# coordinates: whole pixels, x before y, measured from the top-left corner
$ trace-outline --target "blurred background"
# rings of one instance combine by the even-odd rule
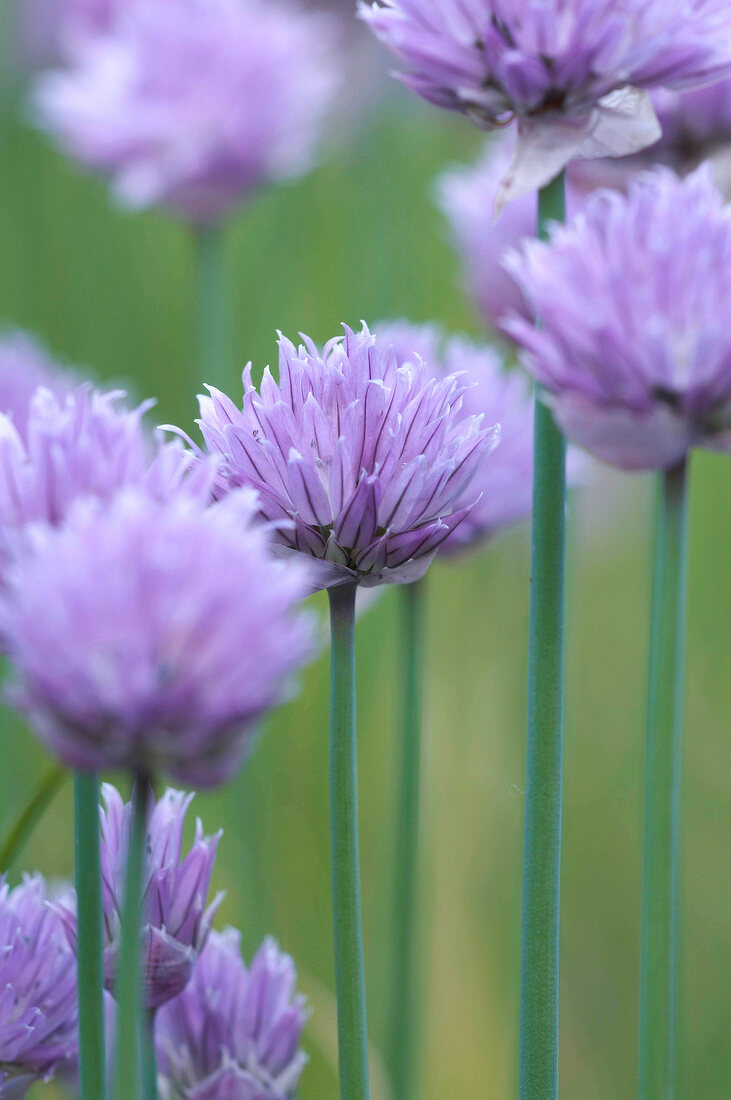
[[[517,1094],[519,958],[528,582],[528,530],[522,526],[460,564],[436,564],[429,575],[428,656],[420,946],[423,1100],[500,1100]],[[563,1100],[611,1100],[635,1095],[644,696],[653,495],[650,479],[601,470],[571,504],[562,912],[561,1073]],[[434,177],[451,161],[474,161],[481,139],[466,123],[431,110],[388,79],[385,60],[358,26],[349,29],[347,94],[322,165],[302,182],[264,191],[238,214],[228,241],[238,366],[275,362],[275,329],[329,339],[341,323],[403,316],[480,336],[481,325],[460,288],[457,262],[432,199]],[[105,184],[81,173],[27,125],[27,58],[4,68],[0,125],[0,322],[37,333],[53,354],[104,382],[122,382],[138,397],[158,397],[157,419],[193,428],[197,385],[191,239],[184,226],[160,213],[129,216],[112,207]],[[728,457],[697,454],[693,457],[683,817],[680,1061],[678,1100],[723,1100],[731,1095],[731,984],[729,738],[731,719],[730,463]],[[218,794],[196,796],[195,807],[209,832],[225,827],[213,884],[228,892],[219,920],[241,927],[247,954],[270,932],[295,959],[314,1013],[305,1033],[311,1062],[303,1078],[300,1100],[334,1100],[336,1042],[329,885],[327,657],[306,671],[298,699],[272,716],[239,780]],[[381,1061],[391,957],[389,929],[399,633],[399,592],[388,589],[360,620],[358,641],[361,843],[370,1029],[374,1052],[374,1100],[390,1096]],[[12,712],[1,713],[0,836],[5,834],[46,765],[43,752]],[[72,806],[67,784],[33,836],[20,863],[55,878],[72,875]],[[31,1100],[60,1095],[52,1086],[38,1086]]]

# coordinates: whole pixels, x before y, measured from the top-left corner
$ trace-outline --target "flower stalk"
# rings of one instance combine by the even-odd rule
[[[81,1100],[107,1100],[107,1079],[103,992],[104,984],[99,822],[99,778],[96,773],[77,771],[74,775],[75,838],[75,875],[77,899],[77,952],[79,1019],[79,1079]]]
[[[197,329],[200,381],[224,387],[230,382],[229,373],[231,357],[231,326],[230,289],[226,275],[225,226],[220,223],[198,225],[194,231]]]
[[[115,984],[118,1012],[114,1100],[139,1100],[141,1094],[140,1079],[140,1043],[141,1029],[145,1025],[141,984],[141,926],[142,894],[148,802],[151,791],[150,781],[146,776],[138,775],[133,796],[134,809],[129,836],[119,958]]]
[[[558,1100],[558,984],[564,656],[565,583],[565,515],[566,505],[565,442],[538,390],[535,402],[535,450],[531,554],[528,710],[521,961],[520,1100]],[[538,236],[545,239],[549,222],[565,220],[565,181],[563,173],[538,194]]]
[[[355,584],[344,584],[329,589],[331,621],[331,698],[330,755],[331,845],[335,971],[337,1002],[340,1090],[341,1100],[369,1100],[369,1080],[358,839],[356,716],[355,693]]]
[[[395,851],[393,949],[391,969],[390,1067],[395,1097],[399,1100],[408,1100],[418,1094],[417,1080],[418,1026],[415,968],[417,936],[417,907],[421,774],[421,755],[426,577],[417,582],[401,586],[400,593],[405,668],[401,686],[402,698],[400,758]]]
[[[642,916],[639,1100],[669,1100],[674,1094],[677,990],[678,890],[680,831],[681,736],[687,564],[687,461],[660,473],[655,540],[649,664],[645,796],[644,853]]]

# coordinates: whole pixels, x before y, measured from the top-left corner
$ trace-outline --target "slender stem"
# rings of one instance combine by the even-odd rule
[[[140,1039],[142,1055],[143,1100],[157,1100],[157,1066],[154,1035],[155,1029],[155,1010],[144,1013],[142,1021]]]
[[[231,361],[231,315],[228,280],[226,275],[225,230],[221,224],[208,224],[195,227],[195,247],[198,345],[200,381],[225,389],[232,380],[229,376]]]
[[[38,822],[62,785],[68,773],[62,765],[54,765],[46,773],[0,848],[0,871],[8,871],[23,849]]]
[[[343,585],[329,590],[331,617],[331,717],[330,748],[331,848],[335,969],[338,1021],[339,1065],[341,1100],[368,1100],[369,1094],[365,984],[363,956],[358,837],[356,724],[355,688],[355,585]]]
[[[537,392],[535,408],[535,449],[531,557],[526,801],[525,806],[522,936],[520,1059],[520,1100],[556,1100],[558,1093],[558,987],[564,643],[565,594],[565,443],[548,409]],[[560,176],[540,192],[538,204],[538,235],[545,237],[547,221],[565,218],[564,177]]]
[[[687,541],[687,468],[685,462],[660,475],[655,546],[649,663],[645,798],[644,866],[642,900],[642,920],[639,1095],[642,1100],[670,1100],[674,1096],[678,917],[678,880],[680,825],[681,726],[685,628]]]
[[[77,898],[77,948],[79,1023],[79,1075],[81,1100],[105,1100],[107,1093],[107,1076],[103,990],[104,983],[99,824],[99,778],[95,773],[75,772],[74,777],[75,824],[75,874]]]
[[[141,937],[141,902],[146,830],[147,808],[151,788],[148,777],[137,776],[133,798],[133,816],[130,830],[123,907],[120,949],[115,984],[118,1013],[114,1100],[140,1100],[140,1030],[143,1020],[143,1012],[140,973]]]
[[[400,588],[405,669],[402,684],[402,704],[399,785],[397,796],[397,825],[395,833],[394,918],[393,954],[391,973],[390,1065],[395,1100],[408,1100],[418,1093],[416,1077],[418,1020],[415,969],[417,934],[416,906],[418,873],[422,704],[424,653],[425,579]]]

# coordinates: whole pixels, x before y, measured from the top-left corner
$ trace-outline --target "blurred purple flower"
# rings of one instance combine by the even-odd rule
[[[26,712],[42,741],[69,766],[92,770],[122,768],[152,776],[164,771],[193,786],[213,785],[230,776],[249,749],[257,720],[290,693],[290,678],[310,654],[312,633],[309,620],[293,613],[293,604],[307,591],[307,570],[271,559],[267,530],[256,521],[253,493],[235,493],[223,504],[206,508],[193,497],[181,495],[162,503],[144,492],[129,490],[103,509],[92,501],[81,501],[58,530],[39,525],[28,532],[28,552],[13,563],[0,596],[0,628],[18,677],[12,701]]]
[[[210,905],[206,905],[220,832],[212,837],[205,837],[200,819],[196,821],[195,839],[190,851],[182,858],[182,838],[185,816],[194,795],[168,789],[160,799],[149,807],[143,878],[143,902],[144,912],[142,968],[143,995],[146,1009],[155,1010],[181,992],[189,981],[196,958],[205,945],[213,917],[223,897],[219,893]],[[105,783],[101,790],[106,809],[101,809],[101,860],[105,941],[104,964],[107,989],[114,991],[120,943],[122,908],[133,806],[131,802],[125,803],[115,787]]]
[[[210,386],[210,397],[202,397],[200,426],[210,453],[221,457],[225,486],[251,485],[259,493],[261,514],[275,526],[280,542],[291,551],[299,551],[317,560],[320,587],[355,581],[367,585],[410,582],[424,574],[438,547],[467,517],[479,491],[464,503],[466,490],[481,460],[497,442],[497,432],[481,427],[481,417],[461,414],[463,381],[452,376],[436,379],[421,361],[399,366],[392,351],[378,345],[366,326],[356,335],[345,325],[345,337],[331,339],[321,352],[306,336],[300,349],[281,336],[278,386],[267,367],[258,393],[251,380],[251,364],[245,369],[243,410]]]
[[[58,1067],[77,1056],[76,962],[67,942],[59,916],[47,905],[46,885],[41,875],[26,876],[22,884],[12,889],[0,877],[0,1096],[5,1100],[22,1100],[31,1084],[37,1080],[50,1078]]]
[[[25,443],[27,437],[26,426],[32,397],[37,389],[42,386],[53,393],[61,401],[76,382],[71,372],[57,365],[35,339],[23,332],[17,331],[0,335],[0,411],[11,419],[19,435]]]
[[[507,313],[517,311],[529,318],[528,307],[514,278],[506,271],[501,262],[506,250],[518,245],[523,238],[535,236],[536,226],[536,207],[534,196],[524,196],[503,209],[496,220],[493,215],[493,200],[510,161],[514,141],[508,136],[490,140],[474,167],[455,166],[438,178],[436,191],[437,203],[447,219],[462,262],[467,289],[489,325],[497,330]],[[570,177],[567,198],[569,214],[579,209],[583,197],[571,183]]]
[[[462,373],[461,382],[468,383],[461,402],[465,413],[483,417],[486,423],[500,425],[500,444],[488,461],[481,464],[470,486],[458,503],[469,505],[480,494],[478,501],[464,520],[440,547],[440,556],[458,553],[490,538],[504,528],[530,514],[532,498],[533,436],[533,402],[531,389],[522,373],[516,370],[507,371],[498,352],[488,345],[477,345],[466,338],[457,336],[446,339],[438,326],[396,323],[377,326],[377,339],[383,346],[393,346],[399,364],[415,363],[419,356],[438,377]]]
[[[120,404],[123,392],[100,393],[85,384],[59,397],[47,389],[38,389],[31,399],[25,425],[19,425],[0,413],[0,549],[7,559],[11,541],[32,522],[57,524],[64,520],[73,503],[84,496],[108,502],[125,487],[138,486],[160,501],[183,490],[206,500],[209,489],[209,472],[202,467],[190,477],[190,455],[177,443],[163,443],[161,436],[154,440],[144,427],[143,415],[155,402],[149,401],[130,411]]]
[[[518,140],[513,164],[504,179],[497,206],[548,183],[574,157],[617,156],[635,152],[658,139],[660,132],[646,90],[658,86],[687,88],[731,74],[731,11],[726,0],[518,0],[384,0],[370,6],[360,2],[360,13],[376,34],[409,67],[401,80],[433,104],[464,113],[482,128],[491,129],[517,118]]]
[[[667,168],[642,175],[630,184],[628,196],[604,190],[588,199],[583,213],[568,227],[555,226],[549,243],[527,242],[507,262],[542,322],[539,330],[517,316],[508,323],[509,332],[526,351],[525,366],[545,389],[556,418],[568,437],[602,459],[628,469],[663,468],[678,463],[693,446],[731,451],[731,332],[727,323],[731,310],[731,208],[724,208],[708,169],[703,167],[683,182]]]
[[[160,1073],[160,1100],[286,1100],[294,1096],[306,1057],[298,1048],[306,1016],[303,999],[295,995],[296,971],[292,959],[282,953],[272,939],[265,940],[248,970],[241,957],[240,935],[231,928],[222,933],[211,932],[205,948],[194,967],[192,979],[183,993],[160,1011],[156,1023],[156,1043]]]
[[[39,121],[70,153],[88,167],[110,176],[117,199],[133,209],[161,205],[196,223],[218,219],[263,183],[299,176],[311,168],[318,139],[337,84],[333,27],[327,15],[306,13],[277,0],[191,0],[150,4],[134,0],[122,10],[109,34],[89,37],[77,43],[75,61],[66,69],[40,77],[34,98]]]

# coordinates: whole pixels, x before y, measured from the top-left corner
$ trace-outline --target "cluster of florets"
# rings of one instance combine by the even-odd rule
[[[221,217],[262,183],[297,177],[311,167],[324,120],[338,82],[333,28],[327,16],[303,12],[281,0],[189,0],[185,3],[141,3],[137,1],[119,6],[100,32],[79,37],[68,66],[40,77],[35,99],[39,120],[79,162],[110,177],[116,198],[131,208],[162,205],[194,222],[207,222]]]
[[[402,81],[435,105],[464,113],[482,128],[491,129],[517,119],[519,138],[513,164],[505,176],[499,201],[515,198],[547,183],[573,158],[627,155],[655,142],[661,133],[646,90],[658,87],[687,88],[712,82],[729,73],[728,39],[731,17],[725,0],[554,0],[538,4],[530,0],[413,0],[381,0],[373,5],[360,4],[361,14],[381,40],[408,65]]]
[[[549,243],[528,242],[508,259],[509,268],[542,321],[539,329],[517,316],[507,323],[507,330],[525,350],[524,364],[542,386],[558,421],[568,436],[601,458],[624,468],[637,469],[670,467],[681,460],[693,446],[731,451],[731,340],[726,320],[731,309],[731,210],[724,206],[707,167],[683,180],[665,168],[640,176],[630,185],[628,195],[607,191],[597,192],[569,226],[555,226]]]
[[[0,1096],[12,1100],[22,1100],[33,1081],[50,1078],[58,1067],[72,1065],[77,1049],[76,961],[68,945],[60,918],[49,906],[46,884],[40,875],[34,875],[12,889],[0,878]]]
[[[345,327],[345,337],[332,339],[320,350],[307,336],[299,348],[283,337],[279,341],[279,383],[266,368],[259,391],[252,382],[250,366],[245,370],[243,408],[215,389],[202,399],[200,424],[209,452],[222,460],[220,492],[245,485],[258,491],[260,511],[273,527],[282,546],[315,559],[320,584],[410,582],[423,575],[439,547],[468,517],[480,494],[469,497],[468,488],[480,464],[498,440],[498,431],[480,415],[466,415],[461,408],[467,383],[456,374],[436,376],[419,357],[400,363],[390,345],[378,342],[365,325],[359,334]]]
[[[152,1021],[160,1065],[160,1094],[167,1100],[217,1100],[234,1095],[259,1100],[287,1100],[292,1097],[307,1058],[299,1046],[306,1015],[304,999],[296,994],[295,964],[268,938],[247,968],[241,957],[238,932],[211,932],[211,921],[222,895],[206,905],[220,833],[206,839],[199,820],[191,849],[183,856],[183,826],[192,795],[169,789],[148,810],[143,876],[142,979],[145,1006]],[[42,876],[28,877],[12,891],[0,878],[0,1098],[23,1100],[32,1082],[52,1077],[56,1072],[73,1078],[78,1065],[75,897],[69,887],[57,900],[50,900]],[[123,884],[129,845],[132,808],[110,784],[103,787],[105,806],[100,811],[106,985],[113,994],[116,988]]]

